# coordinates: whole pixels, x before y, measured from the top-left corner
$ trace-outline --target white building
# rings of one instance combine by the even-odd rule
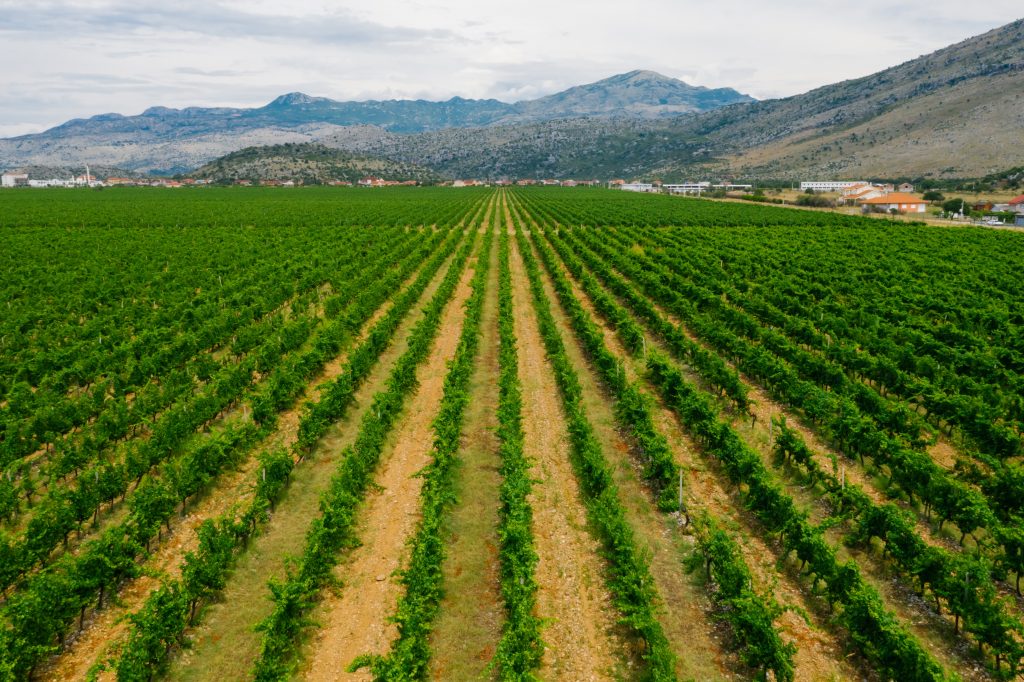
[[[662,187],[671,194],[699,195],[706,192],[715,190],[730,191],[751,191],[754,187],[749,184],[720,183],[714,184],[708,181],[703,181],[699,182],[692,182],[677,184],[667,184]]]
[[[28,187],[38,188],[59,187],[70,187],[74,186],[74,183],[68,180],[52,178],[53,179],[39,180],[28,180]]]
[[[805,181],[800,183],[800,190],[803,192],[810,190],[817,192],[840,192],[851,186],[861,184],[867,184],[862,181]]]
[[[626,183],[621,185],[620,189],[626,191],[651,193],[656,191],[655,186],[651,183]]]
[[[6,173],[0,176],[0,186],[7,188],[10,188],[22,186],[28,186],[29,182],[28,175],[23,173]]]
[[[712,183],[705,181],[700,182],[692,182],[677,184],[667,184],[662,187],[671,194],[700,194],[709,191]]]

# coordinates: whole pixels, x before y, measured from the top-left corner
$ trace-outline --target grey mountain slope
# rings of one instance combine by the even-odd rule
[[[46,163],[64,165],[77,162],[106,163],[132,169],[179,170],[197,166],[220,155],[251,145],[311,141],[339,126],[377,126],[393,133],[418,133],[453,128],[481,127],[501,123],[526,123],[574,116],[658,118],[751,99],[733,90],[697,88],[651,72],[632,72],[534,101],[509,104],[492,99],[475,100],[456,97],[446,101],[404,100],[344,102],[298,93],[283,95],[264,106],[253,109],[191,107],[183,109],[152,107],[137,116],[105,114],[86,119],[75,119],[43,133],[0,140],[0,166]]]
[[[633,72],[530,102],[508,105],[492,101],[494,120],[487,126],[471,123],[408,135],[387,122],[395,109],[387,103],[357,103],[366,110],[379,112],[375,125],[344,126],[318,120],[316,110],[335,105],[294,93],[269,106],[236,116],[247,121],[186,135],[173,126],[155,142],[151,133],[116,135],[79,133],[60,140],[39,136],[0,141],[0,165],[19,159],[65,166],[74,158],[131,168],[189,168],[245,146],[286,142],[317,141],[362,155],[377,156],[426,167],[450,176],[659,177],[685,179],[702,175],[787,178],[808,175],[848,177],[943,176],[975,177],[1024,164],[1024,19],[872,75],[826,86],[798,96],[762,102],[739,102],[701,113],[670,116],[669,108],[686,106],[682,89],[649,72]],[[447,102],[449,120],[469,121],[460,108],[469,100]],[[288,124],[271,123],[265,110],[276,106],[288,113]],[[548,113],[552,120],[534,120],[533,106]],[[114,115],[100,122],[108,126],[127,125]],[[599,105],[605,107],[601,116],[583,115]]]
[[[1024,147],[1018,143],[1024,133],[1024,20],[1020,20],[869,76],[825,86],[797,96],[723,108],[686,119],[677,119],[669,126],[671,134],[702,143],[727,162],[723,167],[732,172],[779,175],[808,172],[839,174],[873,174],[882,176],[939,174],[968,176],[983,175],[995,168],[1006,168],[1024,163]],[[866,156],[875,160],[861,163]]]
[[[636,70],[586,85],[577,86],[564,91],[535,100],[515,104],[516,116],[505,119],[502,123],[523,122],[576,117],[599,116],[606,112],[615,112],[615,116],[649,119],[706,111],[731,104],[755,100],[730,88],[712,89],[691,86],[681,81],[663,76],[653,71]]]
[[[704,176],[757,178],[942,176],[977,177],[1024,164],[1024,20],[1020,20],[873,75],[818,88],[802,95],[777,100],[735,104],[699,114],[650,120],[578,119],[480,130],[448,131],[376,140],[377,152],[428,165],[448,174],[485,176],[492,173],[525,176],[659,176],[667,180]],[[346,144],[335,134],[330,135],[331,144]]]
[[[969,80],[1000,77],[1024,70],[1024,20],[1019,20],[1000,28],[871,75],[826,86],[792,97],[755,103],[740,107],[726,107],[687,122],[685,128],[697,134],[728,136],[737,147],[747,147],[810,130],[822,130],[855,125],[915,99]]]

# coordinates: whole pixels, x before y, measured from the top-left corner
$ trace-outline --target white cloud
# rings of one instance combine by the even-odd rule
[[[863,76],[1016,19],[1020,0],[989,0],[982,6],[944,0],[910,0],[895,6],[888,0],[862,0],[853,14],[848,2],[821,2],[812,6],[796,1],[714,3],[698,0],[649,0],[639,7],[606,0],[520,0],[514,3],[483,3],[472,0],[376,0],[372,3],[320,0],[180,0],[174,3],[145,0],[102,0],[48,1],[0,0],[0,41],[16,66],[0,71],[0,136],[39,130],[67,119],[106,112],[137,113],[150,106],[259,106],[281,93],[297,90],[338,99],[488,97],[510,100],[532,98],[636,68],[652,69],[707,87],[732,87],[761,98],[795,94],[830,82]]]

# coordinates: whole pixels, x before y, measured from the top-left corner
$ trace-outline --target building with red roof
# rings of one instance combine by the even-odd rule
[[[927,206],[927,202],[920,198],[910,194],[894,192],[883,196],[867,199],[860,202],[862,206],[872,208],[879,209],[888,212],[895,211],[899,213],[925,213]]]

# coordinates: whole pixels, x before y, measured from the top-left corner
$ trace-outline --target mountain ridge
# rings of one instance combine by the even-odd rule
[[[0,141],[0,163],[71,165],[88,161],[138,170],[184,172],[243,147],[315,141],[365,157],[377,157],[432,170],[447,177],[659,177],[667,180],[703,177],[796,179],[805,176],[844,178],[947,177],[982,177],[1024,164],[1024,19],[870,75],[816,88],[806,93],[776,100],[727,102],[718,100],[719,91],[697,88],[650,71],[636,70],[519,104],[457,98],[429,104],[429,116],[418,101],[401,100],[342,103],[292,92],[259,109],[223,109],[209,118],[205,109],[193,108],[144,120],[116,115],[69,122],[44,134]],[[683,112],[687,98],[699,94],[712,108],[703,112]],[[345,124],[338,109],[361,113],[361,124]]]
[[[452,128],[480,128],[495,125],[527,124],[575,116],[604,117],[623,115],[643,119],[669,117],[735,101],[753,101],[750,97],[728,88],[709,90],[649,71],[634,71],[536,99],[508,104],[494,99],[467,99],[455,96],[445,101],[409,100],[340,101],[299,92],[284,93],[262,106],[253,108],[203,107],[176,108],[153,106],[134,116],[110,113],[70,120],[44,132],[0,140],[0,166],[36,164],[61,166],[100,162],[129,169],[157,173],[175,173],[190,170],[230,152],[250,146],[314,142],[344,127],[373,125],[389,133],[417,134]]]
[[[259,107],[191,107],[177,108],[155,105],[136,115],[107,112],[84,118],[74,118],[41,132],[0,139],[9,141],[30,139],[56,131],[92,122],[132,122],[143,117],[180,116],[194,117],[211,114],[254,119],[266,116],[268,112],[285,110],[293,113],[300,110],[306,111],[306,118],[337,124],[329,112],[342,112],[341,117],[358,110],[409,108],[426,106],[439,110],[464,107],[480,109],[484,114],[474,113],[470,117],[480,118],[489,124],[536,121],[564,117],[546,112],[545,103],[570,101],[585,94],[590,96],[589,107],[576,104],[576,115],[600,116],[607,115],[608,103],[592,101],[594,93],[602,93],[607,97],[613,95],[616,84],[632,85],[639,74],[647,87],[657,86],[661,92],[671,94],[673,108],[666,110],[668,116],[677,113],[677,107],[684,106],[691,112],[707,110],[700,102],[705,95],[714,97],[714,106],[721,106],[721,102],[755,101],[754,99],[731,88],[710,89],[703,86],[692,86],[680,80],[647,70],[634,70],[588,84],[573,86],[563,91],[535,99],[508,103],[492,98],[477,99],[454,96],[446,100],[402,99],[337,100],[296,91],[284,94]],[[416,124],[402,120],[395,124],[381,126],[393,132],[424,132],[450,126],[443,125],[444,121],[429,121]],[[651,103],[650,117],[658,117],[657,103]],[[641,92],[634,100],[650,98],[649,92]],[[368,121],[354,120],[342,124],[357,125]]]

